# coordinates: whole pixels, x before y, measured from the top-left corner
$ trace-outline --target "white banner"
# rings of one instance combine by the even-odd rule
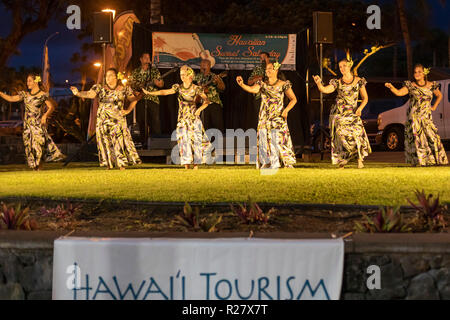
[[[243,300],[279,300],[340,299],[344,259],[344,243],[342,239],[283,240],[251,238],[211,239],[204,239],[82,238],[69,237],[55,240],[54,247],[53,282],[53,299],[74,300],[122,300],[224,300],[228,299]]]

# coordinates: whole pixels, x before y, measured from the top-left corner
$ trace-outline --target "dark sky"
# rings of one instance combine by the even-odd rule
[[[50,40],[49,45],[49,51],[52,76],[56,82],[63,82],[67,79],[71,82],[78,82],[80,76],[76,73],[72,73],[71,69],[75,67],[70,63],[70,59],[73,53],[78,52],[83,42],[77,38],[79,31],[75,30],[68,30],[64,24],[56,21],[50,21],[48,28],[36,32],[25,37],[19,48],[21,54],[10,58],[8,65],[12,67],[29,66],[41,66],[43,46],[46,39],[55,32],[60,31],[59,35]],[[444,8],[440,5],[439,0],[428,0],[432,9],[431,26],[443,29],[444,31],[449,32],[450,2],[447,0]],[[0,4],[0,37],[5,37],[11,31],[11,18],[9,13]],[[92,56],[91,61],[100,60],[101,57]],[[83,41],[91,41],[91,39],[87,38]],[[373,3],[377,1],[366,1],[369,3]],[[321,10],[326,11],[326,7]]]

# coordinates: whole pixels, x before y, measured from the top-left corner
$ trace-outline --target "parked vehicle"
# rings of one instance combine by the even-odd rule
[[[409,104],[408,100],[403,104],[388,111],[382,112],[378,115],[378,132],[376,136],[377,143],[382,143],[387,151],[398,151],[404,149],[404,125],[406,121],[406,115]],[[443,98],[436,110],[432,112],[433,121],[438,130],[438,133],[442,141],[450,140],[450,98],[449,94],[450,88],[450,79],[438,81]],[[433,97],[432,104],[435,102],[436,97]]]
[[[378,126],[378,115],[386,111],[400,107],[407,101],[407,97],[395,97],[393,98],[371,99],[363,110],[361,116],[369,141],[372,146],[376,146],[380,145],[382,141],[377,138],[379,133]],[[321,148],[320,128],[320,122],[316,121],[311,127],[312,144],[314,152],[320,152]],[[331,142],[329,130],[328,117],[325,117],[324,122],[324,143],[325,151],[331,151]]]

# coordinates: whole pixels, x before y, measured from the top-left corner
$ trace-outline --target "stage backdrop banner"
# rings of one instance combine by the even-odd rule
[[[201,59],[207,59],[211,61],[211,66],[219,69],[236,70],[250,70],[260,63],[259,53],[264,51],[269,53],[271,57],[282,64],[281,70],[295,70],[297,34],[225,34],[158,32],[152,32],[153,62],[162,68],[178,66],[181,64],[186,64],[194,67],[198,67]]]
[[[114,299],[139,300],[220,300],[228,299],[245,300],[305,300],[340,299],[344,259],[344,244],[342,239],[285,240],[245,238],[220,239],[182,239],[102,238],[84,238],[68,237],[55,240],[54,245],[53,282],[53,299],[61,300],[110,300]]]

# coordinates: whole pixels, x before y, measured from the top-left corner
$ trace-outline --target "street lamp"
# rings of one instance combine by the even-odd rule
[[[111,12],[113,16],[113,21],[115,19],[115,15],[116,11],[112,9],[103,9],[102,12]]]

